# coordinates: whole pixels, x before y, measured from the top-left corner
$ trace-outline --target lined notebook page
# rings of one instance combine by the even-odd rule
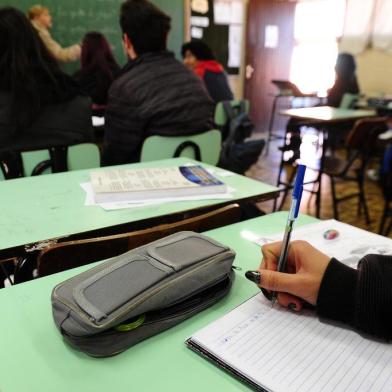
[[[191,339],[205,349],[253,381],[266,389],[277,392],[282,391],[298,392],[315,391],[392,391],[392,345],[373,341],[362,337],[355,332],[320,322],[313,312],[307,311],[297,314],[275,305],[274,310],[262,294],[258,294],[218,320],[193,335]]]

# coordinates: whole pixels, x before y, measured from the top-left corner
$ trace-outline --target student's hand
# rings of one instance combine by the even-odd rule
[[[298,311],[302,309],[303,304],[303,300],[313,305],[316,305],[320,285],[325,271],[330,261],[329,257],[318,250],[305,241],[294,241],[290,243],[287,261],[286,273],[276,272],[279,257],[281,252],[282,242],[277,242],[264,245],[262,248],[263,259],[259,268],[261,277],[259,286],[269,291],[273,291],[278,293],[278,301],[281,305]]]

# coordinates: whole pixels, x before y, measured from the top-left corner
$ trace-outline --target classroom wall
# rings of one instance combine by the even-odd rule
[[[362,92],[368,95],[375,95],[380,96],[385,94],[392,95],[392,55],[376,49],[367,49],[366,51],[356,56],[357,64],[357,74],[361,92]]]

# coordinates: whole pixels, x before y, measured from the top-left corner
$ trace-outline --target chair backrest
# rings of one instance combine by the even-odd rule
[[[51,147],[46,149],[18,152],[10,151],[5,157],[5,161],[1,158],[1,164],[3,171],[0,171],[4,178],[14,178],[24,176],[30,176],[55,172],[78,170],[100,167],[100,155],[99,148],[94,143],[83,143],[79,145]],[[13,166],[13,171],[8,175],[3,176],[4,166],[10,165]]]
[[[388,202],[392,202],[392,143],[385,150],[380,172],[380,181],[383,188],[383,191],[385,198]]]
[[[152,228],[121,234],[103,237],[72,241],[58,243],[50,246],[41,251],[38,257],[38,276],[44,276],[119,255],[130,250],[179,231],[188,230],[197,232],[201,232],[234,223],[238,222],[241,218],[241,209],[238,204],[233,204],[190,218],[173,223],[160,225]]]
[[[22,162],[25,176],[32,176],[35,168],[41,163],[50,160],[50,154],[48,149],[41,149],[43,150],[26,151],[21,153],[22,158]],[[50,166],[45,169],[39,174],[47,174],[53,172]]]
[[[348,135],[346,140],[346,144],[347,148],[352,149],[359,150],[364,152],[368,152],[372,153],[379,134],[385,132],[388,128],[385,117],[375,117],[371,118],[368,118],[357,120],[354,125],[352,129]]]
[[[222,102],[219,102],[216,106],[215,110],[214,121],[216,125],[220,128],[225,126],[227,122],[227,116]],[[233,100],[229,102],[233,108],[239,107],[241,104],[241,100]],[[245,104],[246,113],[249,114],[250,108],[250,104],[249,100],[242,100],[246,103]]]
[[[339,107],[341,109],[349,109],[353,107],[358,100],[360,96],[357,94],[345,93],[342,98]]]
[[[100,167],[100,153],[99,149],[97,145],[92,143],[83,143],[81,144],[75,145],[68,147],[67,161],[68,171],[96,168]]]
[[[141,162],[160,160],[180,156],[198,160],[212,165],[216,165],[219,159],[221,148],[221,132],[217,130],[211,130],[199,134],[184,136],[151,136],[145,139],[142,148],[140,160]],[[198,150],[200,153],[200,160],[197,156]]]

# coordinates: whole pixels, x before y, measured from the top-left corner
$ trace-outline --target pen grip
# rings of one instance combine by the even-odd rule
[[[277,271],[280,272],[284,272],[286,268],[287,259],[289,244],[291,236],[294,221],[290,220],[287,224],[285,232],[280,255],[278,262]]]

